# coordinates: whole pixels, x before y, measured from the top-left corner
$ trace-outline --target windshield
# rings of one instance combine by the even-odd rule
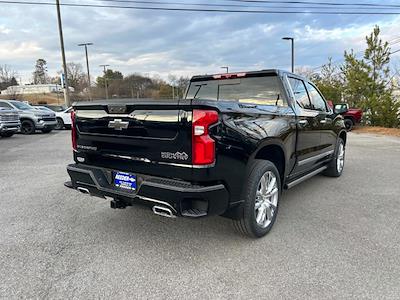
[[[236,79],[210,80],[191,82],[186,99],[202,99],[220,101],[236,101],[246,103],[253,103],[265,105],[278,105],[282,106],[284,104],[278,78],[277,76],[266,76],[262,77],[252,77]]]
[[[48,112],[54,112],[52,110],[46,107],[40,106],[35,107],[38,108],[40,110]]]
[[[16,101],[13,101],[11,102],[17,109],[22,110],[31,110],[34,108],[29,105],[25,103]]]
[[[55,112],[62,112],[67,108],[62,107],[64,106],[60,106],[54,105],[56,106],[48,106],[46,107]]]

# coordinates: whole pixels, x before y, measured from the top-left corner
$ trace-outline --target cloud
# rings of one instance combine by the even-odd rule
[[[11,31],[11,30],[3,25],[0,25],[0,36],[3,35],[8,35]]]
[[[23,59],[28,56],[32,56],[39,55],[41,54],[43,50],[39,45],[37,42],[29,41],[31,42],[26,42],[0,41],[0,57],[7,57],[8,60],[14,60]]]
[[[365,47],[365,37],[376,23],[381,26],[383,36],[387,41],[398,37],[398,25],[400,17],[368,16],[322,16],[306,14],[292,15],[257,15],[145,11],[62,7],[62,13],[67,59],[85,65],[84,50],[76,45],[82,42],[94,42],[93,46],[89,47],[91,73],[96,76],[101,74],[100,64],[110,64],[111,68],[119,70],[126,74],[136,72],[160,75],[165,78],[171,73],[178,75],[189,75],[220,72],[220,67],[228,65],[232,71],[267,68],[290,68],[290,45],[281,37],[289,35],[296,37],[296,65],[309,66],[318,66],[326,62],[328,57],[341,58],[345,49],[353,48],[357,51]],[[27,82],[30,78],[36,59],[43,58],[47,60],[50,75],[55,75],[61,68],[61,60],[55,7],[18,6],[0,4],[4,11],[0,23],[0,64],[12,65]]]

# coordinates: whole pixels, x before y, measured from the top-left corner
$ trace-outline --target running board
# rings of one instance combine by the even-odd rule
[[[289,189],[299,184],[304,181],[309,179],[322,172],[328,168],[327,166],[324,166],[308,174],[285,185],[285,189]]]

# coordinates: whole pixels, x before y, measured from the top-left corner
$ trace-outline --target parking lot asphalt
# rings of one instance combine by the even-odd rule
[[[177,298],[184,299],[310,299],[365,298],[400,299],[400,139],[350,133],[345,170],[341,178],[335,179],[318,176],[284,193],[277,221],[272,231],[263,239],[255,240],[244,238],[236,234],[229,219],[215,217],[199,220],[167,219],[154,215],[145,208],[135,207],[119,210],[110,210],[108,201],[84,195],[62,186],[67,179],[66,166],[72,159],[68,131],[28,136],[18,135],[9,139],[0,139],[0,298],[81,299],[105,298],[156,299]]]

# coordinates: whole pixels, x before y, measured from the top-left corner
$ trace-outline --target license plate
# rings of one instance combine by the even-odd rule
[[[114,185],[119,188],[131,191],[136,191],[137,185],[136,175],[131,174],[123,172],[117,172],[114,179]]]

